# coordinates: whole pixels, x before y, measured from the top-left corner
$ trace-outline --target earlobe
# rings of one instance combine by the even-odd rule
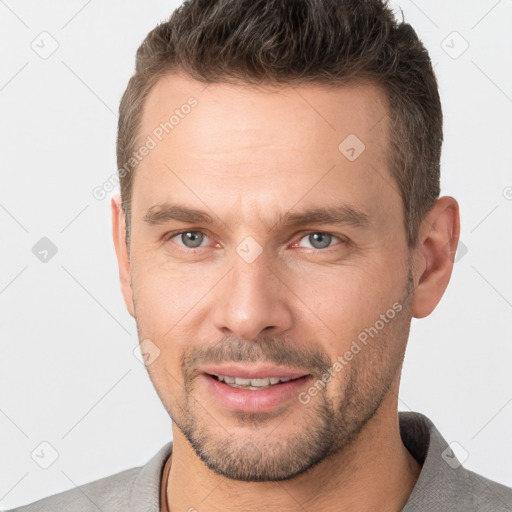
[[[112,233],[118,264],[121,289],[128,311],[133,318],[134,314],[133,294],[131,284],[131,278],[130,261],[126,244],[125,225],[125,216],[122,208],[121,197],[118,193],[111,198],[112,226]]]
[[[449,282],[453,268],[454,258],[460,235],[460,226],[459,207],[457,202],[453,197],[445,196],[438,199],[420,226],[420,234],[414,260],[415,268],[415,279],[416,283],[413,306],[413,317],[422,318],[428,316],[435,308],[441,299]]]

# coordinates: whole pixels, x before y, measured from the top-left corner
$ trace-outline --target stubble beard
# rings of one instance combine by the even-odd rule
[[[159,396],[174,422],[202,462],[217,474],[233,480],[252,482],[265,482],[290,480],[310,470],[323,461],[337,454],[343,454],[349,446],[353,444],[362,430],[375,415],[401,370],[412,314],[413,288],[411,271],[403,294],[399,301],[403,308],[390,323],[361,350],[339,374],[333,378],[325,389],[313,398],[307,407],[298,401],[281,420],[270,419],[263,414],[245,414],[233,415],[233,422],[227,419],[219,426],[205,410],[207,403],[199,405],[194,393],[195,376],[182,365],[185,388],[178,401],[171,405],[166,397]],[[230,432],[230,423],[244,426],[243,435]],[[271,420],[277,425],[270,431],[265,424]],[[329,387],[337,391],[333,394],[325,393]],[[258,435],[258,426],[262,428],[263,435]],[[287,423],[288,416],[293,416],[292,421]]]

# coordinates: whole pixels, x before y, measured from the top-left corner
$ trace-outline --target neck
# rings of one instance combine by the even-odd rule
[[[310,512],[334,510],[357,512],[376,510],[383,512],[398,512],[403,508],[418,478],[421,467],[408,451],[401,440],[395,399],[386,404],[386,399],[373,418],[366,424],[352,444],[294,479],[278,482],[245,482],[230,480],[215,473],[205,466],[197,456],[188,442],[173,423],[173,444],[172,463],[167,486],[167,495],[170,512],[181,510],[207,510],[213,512],[228,512],[242,510],[273,512],[284,512],[306,509]]]

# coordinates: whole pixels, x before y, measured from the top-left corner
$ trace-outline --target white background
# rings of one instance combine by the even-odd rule
[[[0,230],[2,249],[0,263],[0,509],[9,509],[147,462],[171,437],[171,422],[139,360],[132,353],[138,344],[134,322],[125,309],[119,286],[117,265],[111,237],[109,198],[97,201],[91,193],[116,171],[115,142],[119,101],[133,70],[135,51],[151,27],[168,17],[178,3],[165,1],[77,0],[68,1],[0,0],[1,65],[0,70],[1,147]],[[442,194],[457,197],[462,211],[461,246],[448,290],[432,316],[413,322],[401,386],[400,409],[419,411],[431,418],[448,442],[457,441],[468,454],[464,466],[494,480],[512,486],[512,338],[512,70],[512,1],[404,0],[397,3],[428,49],[439,81],[445,119],[442,167]],[[49,442],[60,455],[48,469],[41,469],[30,456],[43,440]],[[55,53],[43,60],[30,46],[45,30],[59,43]],[[48,237],[59,251],[45,264],[31,250],[42,237]],[[470,46],[459,56],[465,39]]]

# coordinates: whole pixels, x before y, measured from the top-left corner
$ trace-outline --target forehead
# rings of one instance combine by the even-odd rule
[[[263,195],[268,204],[285,204],[290,207],[303,196],[313,205],[320,196],[326,198],[344,195],[363,210],[371,211],[384,206],[386,192],[395,203],[399,200],[387,167],[388,107],[384,90],[372,84],[356,84],[328,88],[317,85],[260,87],[222,83],[204,84],[182,74],[172,74],[159,79],[147,98],[144,106],[139,135],[139,145],[151,138],[155,145],[138,165],[134,180],[132,196],[133,202],[146,207],[165,202],[176,202],[176,196],[188,196],[190,205],[200,206],[199,197],[217,202],[228,196],[239,209],[251,202],[262,202]],[[384,192],[385,184],[392,185]]]
[[[156,83],[145,101],[141,123],[141,137],[149,134],[176,114],[172,122],[172,138],[178,139],[182,150],[200,149],[210,153],[221,153],[223,148],[230,152],[234,149],[228,136],[239,137],[236,150],[244,150],[244,143],[259,141],[263,143],[273,142],[307,148],[322,140],[331,143],[333,138],[341,139],[352,133],[359,137],[371,149],[383,141],[387,125],[387,100],[384,91],[378,86],[371,84],[354,84],[337,87],[327,87],[316,85],[291,86],[287,85],[258,87],[247,84],[238,85],[223,83],[206,84],[192,79],[181,73],[164,76]],[[187,105],[192,99],[198,105],[191,109]],[[197,122],[182,122],[188,117],[194,118]]]

